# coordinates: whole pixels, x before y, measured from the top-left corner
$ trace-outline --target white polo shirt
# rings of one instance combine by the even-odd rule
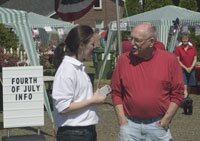
[[[65,56],[60,66],[57,71],[54,79],[52,97],[53,97],[54,107],[54,114],[55,122],[57,127],[66,126],[84,126],[93,125],[98,123],[98,117],[96,113],[96,109],[94,105],[91,105],[76,111],[70,112],[64,115],[60,115],[59,113],[70,106],[70,103],[75,102],[83,101],[83,100],[91,98],[93,95],[93,89],[92,84],[89,77],[85,71],[85,66],[81,62],[74,58],[67,56]]]

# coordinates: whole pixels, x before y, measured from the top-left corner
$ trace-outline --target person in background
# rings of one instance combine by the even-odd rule
[[[85,67],[83,63],[83,60],[91,56],[92,51],[94,48],[94,33],[91,27],[84,25],[79,25],[70,30],[66,38],[65,42],[66,46],[65,51],[66,55],[63,58],[62,53],[56,57],[62,57],[63,59],[62,62],[58,68],[54,78],[52,95],[54,108],[55,123],[57,128],[57,133],[56,135],[57,141],[97,141],[97,136],[95,126],[98,122],[98,117],[96,111],[95,104],[103,103],[106,97],[106,96],[100,93],[98,88],[93,94],[93,89],[92,84],[89,77],[85,71]]]
[[[152,26],[152,27],[154,34],[155,39],[154,44],[153,46],[159,49],[164,50],[165,50],[165,46],[162,42],[157,39],[157,31],[155,26]]]
[[[183,95],[184,87],[182,74],[181,69],[176,56],[172,53],[155,48],[153,45],[155,41],[155,37],[154,32],[150,23],[142,23],[135,26],[132,30],[131,35],[133,48],[131,52],[124,53],[119,57],[115,68],[113,74],[111,82],[112,93],[112,99],[118,119],[120,127],[119,136],[119,141],[164,141],[168,141],[172,140],[172,137],[169,126],[175,114],[183,100]]]
[[[174,51],[177,56],[180,66],[181,66],[184,78],[184,97],[186,98],[188,95],[188,86],[194,86],[196,85],[195,68],[194,68],[196,64],[197,60],[197,51],[195,47],[189,42],[190,40],[190,34],[186,32],[183,32],[180,37],[181,37],[181,41],[182,43],[178,46],[176,47],[175,51]]]
[[[100,32],[101,40],[102,38],[101,42],[100,42],[102,47],[105,48],[107,43],[108,34],[109,30],[108,26],[104,27],[103,31]]]
[[[100,39],[101,37],[99,33],[99,29],[97,27],[94,32],[95,44],[96,49],[97,47],[101,47],[100,43]]]
[[[97,66],[97,55],[95,51],[95,49],[98,49],[102,47],[101,40],[103,40],[99,33],[99,29],[97,27],[94,31],[94,38],[95,40],[94,44],[95,48],[92,52],[92,59],[94,68],[98,67]]]
[[[56,70],[57,70],[62,62],[63,58],[60,56],[63,56],[64,58],[65,52],[64,47],[65,49],[65,43],[64,42],[60,42],[62,43],[58,44],[54,51],[53,63]]]
[[[125,37],[122,41],[122,53],[129,52],[131,51],[132,47],[131,40],[130,42],[129,37]]]

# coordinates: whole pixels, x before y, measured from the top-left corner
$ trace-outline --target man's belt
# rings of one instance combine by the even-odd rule
[[[135,123],[142,124],[150,124],[154,122],[158,121],[162,119],[162,117],[157,117],[149,119],[140,119],[130,116],[126,116],[128,119]]]

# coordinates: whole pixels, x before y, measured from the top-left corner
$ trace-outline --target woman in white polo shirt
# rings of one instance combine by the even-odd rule
[[[85,67],[82,61],[87,58],[91,56],[92,51],[94,48],[94,33],[91,27],[83,25],[80,25],[73,28],[68,34],[65,41],[66,46],[65,53],[66,55],[64,56],[56,54],[57,57],[63,57],[63,60],[60,65],[57,71],[54,79],[52,96],[54,103],[54,112],[56,127],[58,127],[56,138],[57,138],[57,141],[96,141],[96,131],[95,126],[98,122],[98,117],[96,111],[95,104],[99,103],[103,103],[106,97],[99,93],[99,88],[94,94],[92,84],[89,77],[85,71]]]

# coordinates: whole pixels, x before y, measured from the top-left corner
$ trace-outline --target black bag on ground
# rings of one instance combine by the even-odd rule
[[[183,108],[183,113],[186,115],[192,115],[193,111],[193,101],[189,96],[185,98],[184,99],[182,106]]]

